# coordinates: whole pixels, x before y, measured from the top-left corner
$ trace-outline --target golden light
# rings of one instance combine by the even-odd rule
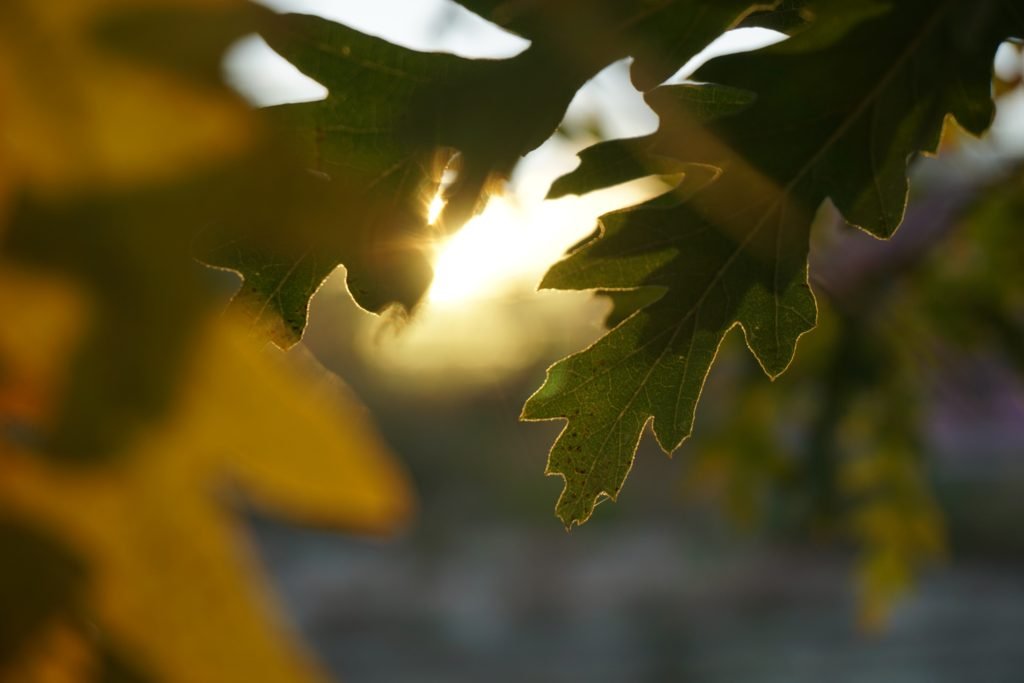
[[[601,322],[608,305],[587,292],[535,291],[545,271],[564,254],[567,247],[592,231],[600,214],[651,198],[665,189],[657,181],[643,180],[599,191],[583,197],[568,197],[551,201],[542,200],[550,181],[544,178],[509,195],[493,196],[483,211],[454,234],[440,237],[434,247],[434,280],[424,302],[410,319],[385,319],[361,329],[356,346],[364,359],[405,388],[419,387],[436,395],[442,385],[453,390],[467,385],[492,383],[502,376],[518,371],[541,357],[591,343],[602,331]],[[442,204],[433,200],[424,200],[425,209]]]
[[[592,231],[600,215],[651,198],[666,188],[655,181],[639,181],[578,197],[544,201],[552,181],[576,167],[578,151],[597,141],[556,136],[521,160],[506,189],[509,195],[494,197],[484,211],[460,230],[444,225],[445,195],[459,176],[448,149],[440,150],[436,162],[448,164],[434,186],[424,188],[420,210],[432,227],[434,283],[412,316],[358,317],[355,347],[364,360],[404,387],[417,384],[430,394],[457,384],[489,383],[547,357],[551,359],[592,342],[603,332],[602,321],[609,303],[586,292],[535,291],[546,270],[562,256],[567,248]],[[411,49],[461,53],[461,47],[473,45],[466,58],[501,58],[518,54],[528,43],[482,21],[473,31],[436,32],[429,21],[406,22],[410,31],[391,32],[401,27],[376,6],[390,3],[340,3],[329,0],[259,0],[282,11],[297,3],[312,11],[405,44]],[[261,40],[242,40],[224,64],[229,80],[252,101],[262,106],[323,99],[327,89],[304,76]],[[576,97],[566,119],[601,122],[601,129],[617,138],[651,133],[657,124],[629,82],[628,70],[621,63],[591,81]],[[675,80],[686,76],[711,55],[738,51],[783,38],[782,34],[758,29],[744,29],[727,33],[688,64]],[[330,291],[349,303],[343,270],[320,293]],[[353,326],[335,319],[337,337],[353,335]],[[520,42],[508,46],[506,54],[494,53],[499,40],[510,39]],[[312,320],[328,318],[335,313],[323,313]]]
[[[433,196],[428,205],[427,219],[428,225],[435,225],[437,222],[446,205],[446,203],[439,191],[438,193]]]
[[[460,230],[439,244],[434,263],[435,276],[427,300],[445,307],[491,297],[499,294],[534,264],[528,253],[528,242],[524,233],[525,217],[520,209],[506,198],[498,196],[492,199],[482,213],[473,218]]]
[[[435,248],[434,279],[426,297],[431,308],[476,307],[480,304],[522,295],[535,288],[545,270],[563,254],[567,246],[592,230],[600,213],[647,199],[661,191],[650,181],[637,181],[582,197],[571,197],[553,201],[522,201],[502,195],[492,197],[483,211],[469,221],[458,231],[439,242]],[[443,210],[443,201],[436,197],[430,204],[430,215]]]

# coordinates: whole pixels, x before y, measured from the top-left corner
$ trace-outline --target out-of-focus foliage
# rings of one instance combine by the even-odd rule
[[[920,568],[946,555],[944,521],[931,492],[930,467],[925,456],[926,411],[936,384],[959,363],[976,354],[996,355],[1010,367],[1020,367],[1024,310],[1019,270],[1022,257],[1015,234],[1024,218],[1021,175],[1019,169],[983,188],[934,189],[918,198],[907,224],[890,246],[873,243],[866,235],[846,229],[824,238],[811,262],[823,272],[817,284],[826,304],[819,329],[810,337],[789,371],[770,386],[764,383],[752,363],[742,361],[734,345],[724,351],[739,368],[720,389],[736,400],[711,410],[733,414],[714,420],[721,428],[697,433],[685,479],[688,494],[720,501],[730,517],[743,527],[794,530],[846,539],[859,546],[858,579],[862,590],[861,613],[866,626],[879,627]]]
[[[317,386],[325,370],[300,371],[294,359],[277,358],[216,313],[229,294],[224,282],[193,259],[196,239],[212,225],[245,222],[266,206],[253,206],[245,192],[275,168],[302,173],[255,112],[221,82],[220,62],[228,45],[259,27],[266,13],[240,0],[122,1],[7,2],[0,9],[0,315],[0,459],[4,473],[0,489],[0,681],[321,681],[320,674],[277,626],[235,516],[252,506],[305,523],[373,533],[390,532],[407,520],[412,502],[408,482],[358,407],[339,387]],[[312,214],[322,205],[278,206],[278,215]],[[294,202],[297,195],[277,192],[281,203]]]
[[[764,384],[755,365],[744,361],[726,385],[731,396],[736,397],[718,431],[698,432],[684,478],[687,496],[720,502],[730,519],[741,527],[851,542],[858,548],[857,576],[861,591],[860,611],[864,626],[873,629],[882,626],[895,602],[905,592],[921,567],[944,557],[945,548],[944,522],[932,495],[921,448],[921,375],[901,349],[902,340],[886,333],[890,312],[866,319],[839,316],[829,311],[791,369],[773,385]],[[740,360],[739,350],[731,345],[726,353],[735,362]]]
[[[3,617],[2,665],[14,664],[13,672],[36,666],[34,650],[49,628],[69,629],[88,652],[82,665],[99,672],[105,647],[112,643],[128,652],[149,680],[187,681],[264,680],[314,680],[319,677],[288,646],[283,634],[271,627],[250,564],[230,517],[247,504],[306,523],[373,532],[390,531],[408,518],[410,494],[405,479],[352,401],[274,358],[223,322],[200,331],[196,354],[180,373],[181,392],[169,413],[132,438],[131,451],[114,461],[74,467],[38,456],[18,439],[2,441],[3,479],[0,498],[6,519],[27,519],[46,535],[35,541],[29,530],[11,522],[7,550],[20,538],[30,538],[7,570],[42,571],[43,589],[9,596]],[[50,348],[22,344],[22,340],[58,340],[50,346],[71,347],[63,338],[82,315],[53,282],[7,272],[4,284],[19,291],[19,300],[4,302],[24,326],[0,340],[4,365],[26,370],[15,382],[3,382],[5,405],[18,406],[24,422],[45,418],[45,400],[67,359]],[[18,681],[22,673],[10,673],[2,680]],[[47,661],[53,656],[44,649],[37,657]],[[24,553],[37,546],[38,555]]]
[[[921,274],[920,289],[922,293],[920,305],[914,309],[948,341],[964,347],[995,346],[1020,370],[1024,372],[1024,281],[1020,276],[1024,255],[1024,245],[1019,238],[1024,219],[1024,174],[1019,170],[988,190],[951,239],[952,246],[943,251],[945,258],[933,257],[934,267]]]
[[[191,227],[199,224],[196,195],[204,185],[201,175],[256,145],[259,123],[241,99],[218,81],[219,59],[231,41],[254,27],[258,14],[244,0],[190,0],[180,3],[91,0],[79,3],[5,2],[0,27],[0,98],[5,103],[0,118],[5,205],[1,216],[4,256],[76,280],[97,316],[79,345],[54,417],[41,437],[47,452],[80,459],[118,450],[118,437],[163,408],[184,355],[183,347],[203,307],[188,251]],[[150,36],[140,47],[138,37]]]
[[[239,15],[248,10],[243,0],[186,0],[174,3],[163,1],[88,0],[58,3],[12,0],[0,7],[0,97],[4,103],[0,117],[0,178],[4,181],[2,197],[27,189],[38,195],[59,196],[96,189],[121,189],[171,177],[245,149],[255,134],[251,117],[240,99],[208,79],[211,64],[215,69],[222,49],[244,25]],[[148,31],[164,49],[173,71],[131,57],[120,43],[127,31],[135,36]],[[193,40],[195,24],[209,23],[213,40]],[[172,33],[166,21],[169,12],[181,18]]]

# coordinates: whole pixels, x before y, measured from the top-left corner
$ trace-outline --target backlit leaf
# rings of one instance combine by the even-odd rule
[[[774,3],[679,1],[663,3],[556,3],[531,8],[530,25],[558,28],[573,20],[573,29],[558,34],[570,41],[537,39],[519,56],[501,60],[467,59],[451,55],[413,51],[314,16],[284,15],[263,32],[270,46],[329,91],[324,101],[279,106],[268,112],[281,128],[298,136],[307,165],[336,210],[327,222],[312,224],[288,249],[279,238],[232,236],[221,241],[228,246],[208,254],[210,262],[239,271],[248,282],[237,303],[240,309],[256,314],[275,342],[285,347],[301,338],[308,300],[338,263],[347,267],[349,288],[359,305],[376,312],[396,302],[409,310],[420,300],[432,277],[427,255],[429,243],[457,228],[481,206],[496,182],[509,175],[517,160],[552,136],[579,87],[609,64],[633,54],[648,88],[659,83],[721,33],[755,10]],[[428,225],[428,205],[439,192],[446,203],[436,226]],[[441,184],[445,169],[456,173],[453,182]],[[471,8],[487,13],[498,7],[485,3]]]
[[[569,419],[551,452],[548,471],[567,480],[556,511],[567,527],[587,520],[599,496],[616,497],[630,468],[639,438],[652,418],[654,434],[665,452],[672,453],[691,432],[694,410],[707,373],[725,333],[740,324],[749,347],[769,377],[777,376],[790,364],[798,337],[813,327],[817,310],[807,282],[808,234],[815,211],[825,198],[831,198],[847,220],[879,236],[889,236],[901,222],[907,195],[906,163],[914,154],[935,151],[947,113],[975,135],[983,132],[992,120],[991,65],[994,51],[1005,37],[1024,33],[1012,3],[951,0],[945,2],[855,3],[825,0],[807,5],[816,22],[787,41],[759,51],[713,60],[693,77],[757,94],[751,106],[701,126],[686,109],[672,106],[671,90],[722,86],[674,86],[648,96],[661,118],[661,130],[644,145],[660,157],[720,167],[720,178],[686,202],[674,208],[643,206],[603,217],[601,235],[550,269],[541,286],[563,289],[622,289],[660,287],[666,294],[622,323],[590,348],[551,367],[545,384],[524,407],[524,419]]]

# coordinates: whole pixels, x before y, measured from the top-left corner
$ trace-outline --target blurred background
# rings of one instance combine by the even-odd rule
[[[1024,151],[1024,100],[1019,49],[1007,45],[998,55],[999,117],[990,137],[977,142],[949,128],[941,158],[919,161],[908,221],[890,245],[842,226],[828,206],[821,211],[811,265],[822,325],[803,339],[793,367],[776,383],[766,380],[734,331],[711,374],[692,437],[670,461],[647,436],[618,503],[601,505],[589,523],[567,535],[552,513],[562,481],[542,476],[547,452],[561,426],[517,422],[520,408],[552,362],[600,337],[610,304],[599,296],[534,290],[547,265],[593,229],[598,215],[654,195],[658,181],[643,181],[581,198],[542,201],[552,180],[574,167],[576,152],[599,139],[651,133],[658,123],[629,82],[626,63],[614,64],[580,91],[559,134],[524,160],[500,195],[458,235],[436,243],[436,279],[425,303],[410,319],[366,314],[351,303],[340,271],[316,294],[300,355],[309,355],[351,386],[413,475],[422,508],[414,524],[396,541],[368,542],[305,530],[253,514],[249,526],[296,628],[338,677],[353,683],[400,681],[895,681],[1017,681],[1024,666],[1024,423],[1024,248],[1018,234],[1024,207],[1019,161]],[[316,13],[408,47],[478,57],[508,57],[528,43],[443,0],[266,0],[273,9]],[[239,41],[223,66],[232,85],[260,105],[321,98],[325,91],[279,58],[257,37]],[[768,30],[746,29],[730,33],[702,55],[750,49],[782,38]]]

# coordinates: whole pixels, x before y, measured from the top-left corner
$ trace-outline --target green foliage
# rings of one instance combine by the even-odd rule
[[[236,305],[255,314],[274,340],[284,347],[298,341],[305,326],[308,300],[338,263],[347,267],[349,289],[360,305],[377,312],[396,302],[411,309],[424,293],[432,277],[424,245],[438,230],[428,224],[427,204],[439,193],[446,205],[438,220],[444,230],[455,230],[480,207],[493,184],[509,174],[518,159],[553,135],[578,88],[607,65],[626,56],[635,56],[634,78],[656,86],[726,29],[738,23],[754,9],[748,2],[724,2],[668,2],[652,7],[646,2],[538,4],[513,20],[512,25],[536,40],[519,56],[503,60],[474,60],[408,50],[318,17],[295,15],[278,16],[263,32],[271,47],[329,90],[326,101],[280,106],[266,112],[279,128],[296,139],[304,167],[314,172],[321,186],[316,189],[334,209],[281,241],[279,225],[262,232],[249,226],[213,238],[215,245],[207,254],[209,262],[239,271],[247,281]],[[486,15],[502,8],[493,3],[466,3]],[[458,171],[453,183],[441,185],[444,170]],[[564,36],[578,42],[567,56]],[[564,27],[567,32],[545,33],[554,26]]]
[[[773,25],[781,18],[773,11],[781,4],[776,1],[754,2],[738,0],[565,0],[556,3],[533,0],[522,2],[499,0],[459,0],[461,4],[504,27],[529,38],[533,46],[553,58],[547,65],[566,63],[589,64],[593,74],[608,64],[627,56],[633,56],[632,75],[635,85],[642,90],[653,88],[670,77],[704,46],[724,31],[738,25],[760,25],[760,20]]]
[[[464,3],[468,8],[532,40],[526,52],[508,60],[472,60],[406,50],[319,18],[282,16],[264,31],[270,45],[331,92],[323,102],[282,106],[268,113],[282,128],[299,136],[305,167],[314,169],[345,224],[341,230],[317,229],[282,258],[280,245],[254,247],[244,236],[213,252],[211,261],[241,271],[247,283],[236,304],[271,322],[271,338],[286,346],[301,335],[308,299],[338,262],[348,266],[350,290],[362,305],[376,311],[395,301],[412,308],[429,283],[429,266],[420,246],[431,233],[424,207],[436,192],[448,201],[440,222],[454,230],[486,199],[487,187],[553,132],[577,88],[601,68],[626,55],[634,56],[633,81],[646,90],[661,82],[729,26],[762,24],[794,32],[792,39],[761,51],[714,60],[694,76],[708,85],[662,85],[646,95],[662,122],[659,131],[642,139],[604,142],[582,153],[580,167],[554,184],[550,197],[582,193],[648,175],[674,176],[679,185],[669,196],[603,218],[600,234],[551,269],[541,286],[561,289],[644,290],[641,300],[616,294],[615,329],[591,348],[552,367],[546,384],[524,407],[524,419],[569,419],[569,425],[552,450],[548,471],[567,478],[557,513],[568,526],[586,520],[599,496],[616,497],[628,473],[639,438],[650,420],[665,452],[673,452],[691,432],[694,410],[715,352],[728,330],[738,324],[765,371],[773,378],[787,368],[800,336],[813,328],[817,310],[807,282],[808,235],[817,206],[829,197],[851,223],[886,238],[901,222],[907,193],[906,162],[920,152],[935,152],[947,113],[973,134],[981,134],[992,120],[991,60],[998,43],[1014,34],[1015,10],[1005,3],[915,2],[892,4],[821,0],[756,7],[748,3]],[[456,181],[442,185],[443,170],[457,169]]]
[[[816,308],[807,281],[808,236],[815,211],[829,197],[848,221],[880,237],[889,237],[902,220],[907,194],[906,164],[916,153],[936,151],[946,114],[952,114],[966,130],[980,135],[992,121],[991,62],[997,45],[1011,34],[1014,16],[1002,3],[904,2],[890,7],[877,3],[820,2],[807,4],[816,21],[788,41],[758,52],[719,58],[697,72],[694,79],[724,85],[668,86],[647,96],[663,122],[657,134],[628,144],[649,159],[649,172],[663,172],[665,158],[715,166],[723,170],[717,181],[674,209],[643,206],[603,217],[601,234],[551,269],[541,286],[562,289],[662,288],[664,296],[635,314],[592,347],[550,368],[546,383],[523,408],[525,419],[567,418],[569,423],[552,450],[548,471],[565,477],[567,485],[556,511],[568,526],[587,520],[599,496],[616,497],[629,470],[641,434],[652,417],[654,435],[669,454],[689,435],[702,385],[724,335],[739,323],[752,352],[770,377],[778,376],[791,362],[798,338],[815,326]],[[702,89],[709,107],[723,103],[721,115],[704,124],[676,102],[673,90]],[[571,186],[589,188],[579,179],[601,179],[586,166],[604,155],[585,153]],[[757,96],[736,114],[733,87]]]
[[[1019,370],[1024,371],[1024,321],[1020,314],[1024,297],[1024,282],[1020,277],[1020,265],[1024,260],[1024,245],[1018,237],[1019,228],[1024,222],[1024,175],[1019,169],[992,187],[987,189],[968,215],[956,236],[955,246],[944,259],[934,258],[937,267],[922,273],[917,288],[922,294],[917,311],[948,340],[964,348],[996,348]]]

